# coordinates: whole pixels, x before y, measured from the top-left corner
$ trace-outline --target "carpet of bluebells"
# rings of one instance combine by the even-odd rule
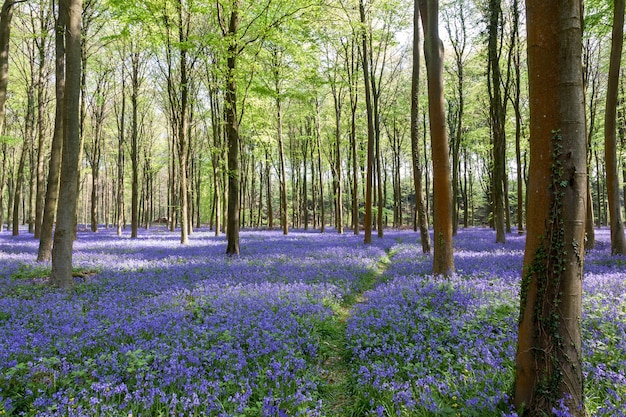
[[[349,377],[349,414],[360,416],[515,416],[508,397],[512,383],[524,237],[510,234],[506,245],[496,245],[494,233],[486,229],[460,230],[455,242],[456,275],[447,281],[430,277],[431,258],[420,251],[419,236],[410,231],[392,231],[365,247],[360,235],[295,231],[286,236],[272,231],[242,231],[241,257],[225,257],[225,240],[204,229],[194,232],[188,245],[180,246],[179,235],[157,228],[141,232],[139,238],[117,237],[113,231],[79,232],[75,246],[76,288],[69,292],[48,286],[49,263],[35,263],[37,243],[27,232],[13,238],[6,232],[0,233],[0,416],[336,416],[326,385],[334,372],[328,368],[328,335],[338,324],[338,309],[352,307],[345,328],[345,349],[340,353]],[[597,248],[587,253],[585,262],[583,327],[587,406],[592,416],[617,417],[626,415],[626,257],[611,257],[608,230],[599,230]],[[567,416],[564,410],[554,409],[554,416]]]

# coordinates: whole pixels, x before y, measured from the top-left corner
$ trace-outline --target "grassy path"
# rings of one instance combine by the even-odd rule
[[[334,316],[328,323],[327,327],[323,329],[323,339],[321,343],[321,355],[323,359],[323,367],[321,373],[323,381],[319,390],[323,405],[323,412],[325,416],[342,417],[355,417],[363,414],[359,410],[359,402],[354,396],[351,379],[352,374],[349,362],[349,353],[347,347],[346,332],[347,322],[352,312],[354,305],[363,301],[363,293],[375,287],[387,269],[390,262],[390,255],[388,254],[379,260],[377,268],[363,277],[360,284],[361,292],[353,294],[345,299],[342,304],[334,307]]]

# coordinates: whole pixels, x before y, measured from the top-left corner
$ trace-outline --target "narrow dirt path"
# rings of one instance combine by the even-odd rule
[[[352,295],[339,306],[334,307],[334,316],[323,334],[324,338],[321,343],[321,352],[324,359],[323,366],[321,373],[323,381],[319,389],[322,400],[324,415],[336,417],[351,417],[359,415],[358,401],[354,396],[352,385],[352,371],[350,367],[346,336],[347,323],[356,304],[364,301],[363,294],[377,285],[390,264],[390,255],[388,253],[378,261],[376,269],[363,277],[360,284],[361,291]]]

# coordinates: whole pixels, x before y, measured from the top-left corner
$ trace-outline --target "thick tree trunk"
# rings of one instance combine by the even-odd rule
[[[609,218],[611,234],[611,254],[626,254],[626,238],[624,234],[624,226],[622,220],[618,171],[617,148],[616,131],[617,107],[623,39],[624,13],[624,0],[614,0],[614,13],[608,84],[607,89],[607,98],[605,112],[605,124],[604,128],[606,175],[609,212]]]
[[[66,43],[66,75],[65,92],[63,105],[64,113],[64,128],[63,155],[59,194],[59,204],[57,208],[57,223],[54,235],[54,241],[52,253],[52,261],[51,284],[65,288],[73,288],[72,265],[72,252],[76,222],[76,212],[78,192],[78,158],[80,151],[80,83],[82,71],[81,56],[81,34],[82,0],[62,0],[60,4],[59,13],[67,13]]]
[[[523,416],[549,415],[559,402],[562,398],[572,416],[585,416],[581,359],[582,269],[584,254],[584,238],[586,203],[586,147],[581,55],[582,23],[580,0],[563,0],[552,2],[540,0],[527,0],[529,76],[530,84],[530,128],[531,162],[528,187],[529,195],[527,234],[521,295],[521,309],[517,351],[514,402],[518,408],[524,406]]]
[[[63,145],[63,103],[65,91],[65,42],[64,37],[66,22],[66,15],[64,13],[58,15],[55,26],[55,93],[56,105],[53,137],[52,142],[48,173],[48,179],[42,221],[37,261],[47,261],[51,259],[52,239],[52,232],[57,208]]]
[[[438,0],[431,1],[419,0],[420,11],[425,33],[425,41],[424,46],[426,62],[428,85],[429,112],[431,139],[431,148],[433,168],[433,190],[434,236],[435,240],[433,262],[433,274],[447,276],[454,273],[452,225],[452,204],[450,171],[449,148],[446,128],[445,107],[443,93],[443,45],[439,37],[438,20]]]

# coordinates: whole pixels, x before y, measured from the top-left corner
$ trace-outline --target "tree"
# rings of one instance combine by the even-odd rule
[[[59,6],[59,14],[66,13],[67,24],[65,34],[65,62],[66,72],[65,91],[63,105],[64,136],[63,145],[63,155],[61,169],[59,195],[59,203],[57,209],[57,218],[52,253],[52,261],[51,284],[65,288],[73,287],[72,268],[72,253],[74,237],[76,226],[76,214],[78,190],[78,159],[80,151],[80,99],[82,64],[81,59],[81,38],[82,0],[61,0]]]
[[[619,85],[623,40],[624,12],[624,0],[615,0],[609,72],[605,113],[605,125],[604,129],[605,147],[606,176],[611,236],[611,254],[626,254],[626,239],[621,214],[620,194],[618,172],[616,129],[617,111],[617,104]]]
[[[59,194],[61,166],[63,145],[64,140],[63,135],[64,130],[63,123],[63,108],[62,104],[64,100],[65,88],[65,43],[64,36],[66,24],[66,13],[58,13],[55,23],[55,94],[56,104],[53,136],[49,164],[49,170],[40,237],[37,260],[40,261],[46,261],[50,259],[52,246],[52,231],[58,202]]]
[[[414,229],[416,232],[419,226],[420,236],[423,253],[430,253],[431,245],[422,184],[422,166],[419,141],[419,127],[420,123],[419,118],[420,113],[419,108],[419,90],[420,58],[419,46],[420,42],[420,33],[419,20],[420,18],[418,1],[414,1],[414,8],[413,35],[413,58],[412,79],[411,102],[411,149],[413,173],[413,179],[415,194],[415,214]]]
[[[362,39],[362,62],[366,101],[368,131],[367,142],[367,164],[365,202],[364,237],[364,244],[371,244],[372,240],[372,192],[373,174],[372,170],[373,166],[375,136],[372,97],[370,78],[368,56],[368,42],[367,33],[365,29],[365,9],[363,0],[359,0],[359,4],[360,20],[363,27],[361,35]]]
[[[586,148],[582,66],[582,6],[580,0],[562,0],[551,2],[540,0],[526,0],[530,102],[530,159],[528,217],[521,297],[521,306],[514,390],[514,403],[526,416],[549,415],[562,398],[572,416],[584,416],[583,385],[581,354],[582,267],[584,255],[584,237],[586,206]]]
[[[506,239],[505,230],[505,198],[506,156],[505,117],[506,113],[505,103],[501,90],[502,78],[499,60],[500,56],[498,42],[502,20],[501,0],[490,0],[489,5],[488,46],[488,82],[490,101],[490,120],[493,143],[493,175],[492,188],[494,225],[496,230],[496,242],[504,243]]]
[[[433,168],[433,217],[434,239],[433,274],[448,276],[454,271],[452,225],[452,203],[450,173],[449,148],[446,128],[445,107],[443,93],[443,45],[439,36],[438,20],[439,6],[438,1],[418,0],[420,12],[425,35],[424,47],[427,72],[428,96],[430,126],[431,148]]]

